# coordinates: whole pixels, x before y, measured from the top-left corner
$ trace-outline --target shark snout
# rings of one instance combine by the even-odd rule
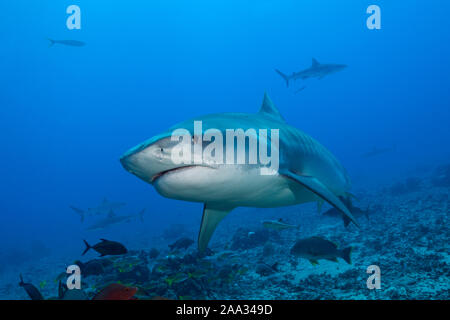
[[[120,158],[120,163],[122,164],[123,168],[129,172],[134,174],[133,169],[133,158],[135,155],[134,153],[130,153],[128,150],[127,152],[123,154]]]
[[[130,150],[125,153],[120,157],[120,161],[124,169],[130,173],[147,182],[151,183],[153,176],[158,172],[154,168],[154,163],[152,163],[151,159],[145,158],[141,151],[134,151]]]
[[[143,143],[127,151],[120,157],[120,161],[124,169],[148,183],[152,183],[155,177],[161,173],[178,167],[178,165],[174,164],[171,159],[171,155],[163,148],[156,144]]]

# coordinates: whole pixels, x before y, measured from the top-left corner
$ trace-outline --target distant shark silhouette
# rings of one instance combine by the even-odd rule
[[[375,147],[370,151],[362,154],[361,156],[365,158],[373,157],[390,152],[392,152],[396,150],[396,146],[391,147],[381,148]]]
[[[126,205],[125,203],[121,202],[111,202],[106,198],[104,198],[101,204],[96,207],[90,208],[88,208],[88,213],[92,215],[108,214],[112,211],[116,211]]]
[[[289,81],[292,80],[302,79],[303,80],[310,78],[316,78],[321,79],[328,75],[335,73],[344,69],[348,66],[344,64],[320,64],[317,60],[313,58],[311,67],[298,72],[294,72],[290,75],[287,75],[276,69],[275,70],[286,82],[287,87],[289,87]]]
[[[310,136],[287,124],[266,93],[260,110],[257,114],[235,113],[224,113],[201,116],[181,123],[127,151],[120,160],[125,169],[151,185],[163,196],[174,199],[204,203],[203,215],[198,240],[199,251],[205,250],[219,222],[233,209],[240,206],[266,208],[286,206],[309,202],[322,203],[326,201],[336,208],[350,221],[359,226],[345,203],[351,184],[346,171],[332,153]],[[265,138],[259,129],[275,128],[279,129],[279,170],[272,175],[261,175],[262,164],[219,164],[204,155],[201,164],[175,164],[172,160],[171,154],[176,151],[177,143],[171,140],[173,131],[177,129],[186,129],[194,137],[194,121],[202,121],[202,134],[209,129],[219,130],[224,137],[228,129],[241,129],[245,131],[252,128],[256,131],[258,141]],[[249,156],[249,148],[245,148],[247,160]],[[191,147],[196,142],[192,138]]]
[[[139,218],[143,223],[143,217],[145,210],[145,209],[141,210],[138,214],[132,215],[117,215],[111,210],[107,217],[100,220],[88,227],[87,230],[94,230],[103,229],[108,227],[112,225],[121,224],[119,223],[129,222],[134,219]]]
[[[79,47],[85,46],[86,44],[85,42],[74,40],[55,40],[48,38],[46,39],[50,41],[50,43],[49,47],[51,47],[55,44],[59,44],[68,46]]]

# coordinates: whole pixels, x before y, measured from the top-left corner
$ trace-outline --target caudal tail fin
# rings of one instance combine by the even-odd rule
[[[81,254],[84,255],[89,251],[89,249],[93,248],[88,244],[89,243],[85,240],[83,240],[86,246],[86,247],[83,253]]]
[[[353,248],[351,247],[349,247],[342,250],[341,251],[341,258],[345,260],[348,264],[352,264],[351,257],[351,253]]]
[[[51,47],[55,44],[55,40],[48,38],[47,39],[50,43],[49,42],[49,47]]]
[[[139,220],[140,218],[141,222],[144,222],[143,215],[144,217],[144,213],[146,209],[142,209],[139,213]]]
[[[286,81],[286,86],[289,87],[289,77],[277,69],[274,70]]]
[[[85,218],[85,214],[84,210],[77,208],[73,206],[69,206],[70,208],[78,214],[80,215],[81,224],[82,223],[83,223]]]

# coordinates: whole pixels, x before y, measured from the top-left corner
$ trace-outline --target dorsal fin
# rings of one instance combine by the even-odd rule
[[[259,112],[263,114],[265,114],[282,121],[284,121],[284,119],[274,104],[271,100],[266,91],[264,94],[263,102],[261,108]]]
[[[109,213],[108,214],[108,218],[111,218],[115,217],[115,214],[112,209],[111,209]]]
[[[315,67],[319,65],[320,63],[314,58],[312,58],[312,67]]]

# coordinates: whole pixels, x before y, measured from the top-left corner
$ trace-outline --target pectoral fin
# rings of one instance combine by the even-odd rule
[[[311,176],[303,176],[293,173],[290,171],[284,171],[280,173],[293,180],[299,183],[309,190],[313,192],[323,199],[329,203],[344,214],[346,218],[350,219],[358,228],[360,226],[349,210],[339,198],[335,195],[324,185],[317,179]]]
[[[324,201],[321,197],[317,202],[317,209],[318,213],[320,213],[323,205]]]
[[[211,207],[206,204],[204,206],[202,221],[198,238],[198,251],[204,251],[207,247],[209,242],[216,228],[219,223],[233,208],[219,208]]]

